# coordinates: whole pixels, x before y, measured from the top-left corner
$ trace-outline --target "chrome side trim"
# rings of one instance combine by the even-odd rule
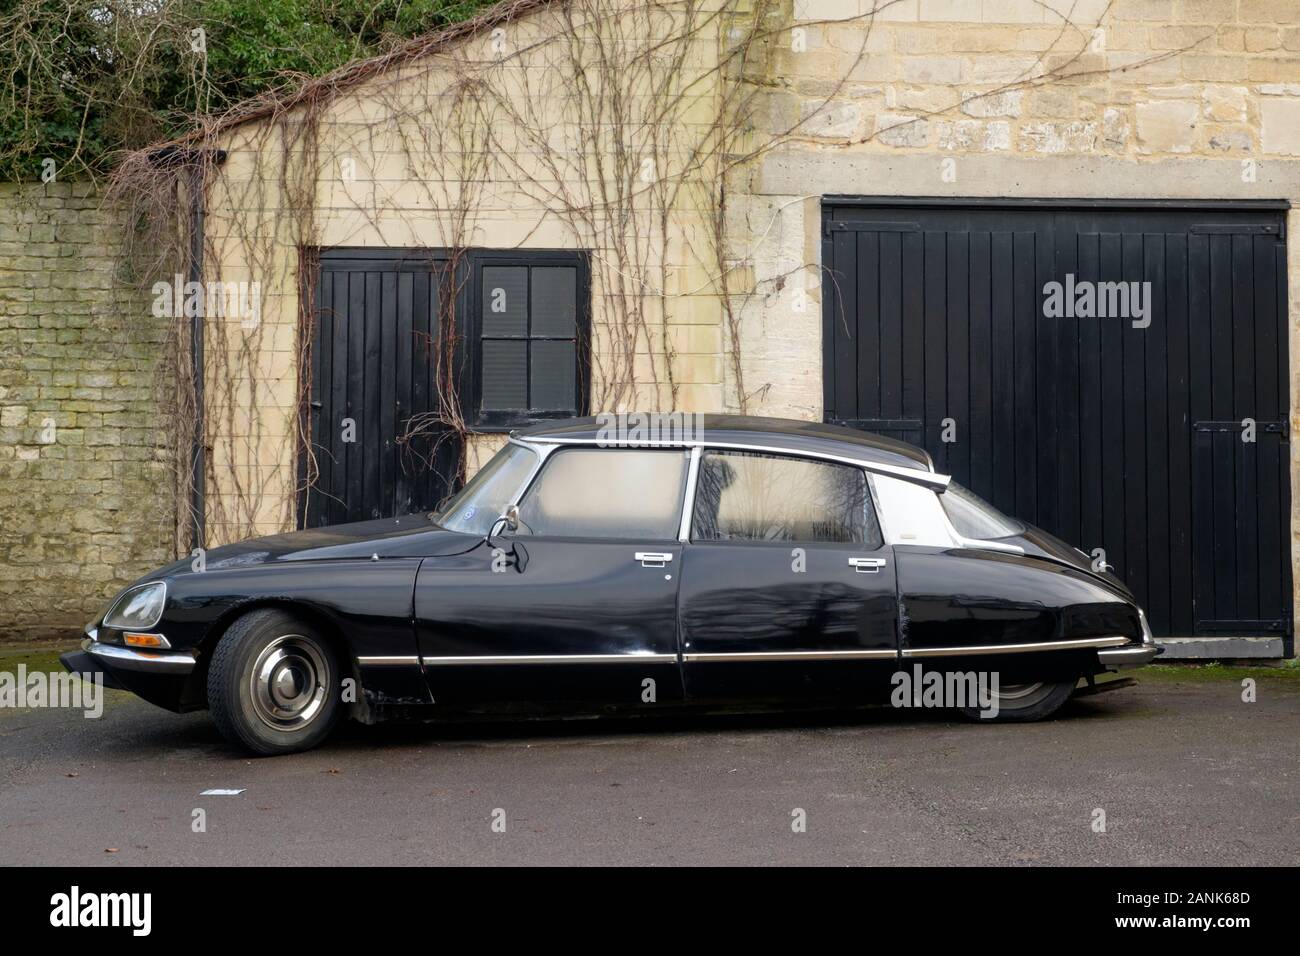
[[[360,656],[356,659],[358,664],[362,666],[419,666],[421,658],[417,655],[409,656]]]
[[[906,648],[901,651],[901,657],[908,658],[963,656],[1040,652],[1088,648],[1113,647],[1130,643],[1130,638],[1119,636],[1104,636],[1059,641],[977,646],[966,646],[923,648]]]
[[[195,667],[196,659],[193,653],[183,652],[161,653],[153,653],[115,645],[107,644],[88,639],[83,642],[83,650],[107,662],[116,669],[163,674],[188,674]]]
[[[678,539],[680,543],[684,544],[688,543],[693,517],[693,507],[696,494],[699,468],[702,455],[702,448],[698,445],[691,448],[679,530]]]
[[[677,655],[668,653],[631,654],[545,655],[425,656],[420,659],[425,666],[620,663],[665,663],[678,661]],[[687,663],[787,661],[804,660],[885,660],[898,658],[900,653],[890,649],[853,649],[849,650],[805,650],[714,652],[683,653],[682,660]],[[1129,643],[1129,638],[1114,636],[1037,643],[939,648],[904,649],[900,656],[911,658],[1035,652],[1116,646]],[[407,662],[408,658],[379,658],[385,662]]]
[[[1162,650],[1153,644],[1149,645],[1144,644],[1137,646],[1098,650],[1098,658],[1100,663],[1108,667],[1127,667],[1144,665],[1150,663]]]
[[[734,661],[770,661],[868,659],[894,659],[897,655],[896,651],[889,649],[866,649],[860,650],[761,651],[741,652],[715,652],[683,653],[683,660],[688,663]]]
[[[675,653],[628,653],[624,654],[575,654],[475,656],[423,656],[422,661],[425,666],[500,665],[535,664],[541,665],[554,664],[602,664],[617,663],[626,664],[675,662],[679,659]]]
[[[649,439],[626,446],[630,448],[669,448],[674,447],[750,451],[787,457],[810,458],[844,464],[935,488],[946,489],[951,477],[919,469],[873,462],[847,456],[805,449],[795,449],[747,443],[715,441],[704,439],[680,440]],[[512,440],[535,446],[583,445],[610,448],[620,447],[598,439],[520,437]]]

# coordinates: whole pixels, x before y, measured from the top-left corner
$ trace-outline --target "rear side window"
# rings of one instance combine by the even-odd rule
[[[863,471],[851,466],[761,453],[709,451],[701,459],[692,522],[693,541],[751,541],[852,543],[878,550],[883,542]]]
[[[1025,525],[1005,515],[978,496],[954,481],[950,481],[947,488],[939,497],[943,507],[950,521],[959,534],[966,538],[981,540],[992,540],[1025,533]]]
[[[677,539],[688,455],[680,450],[577,449],[556,451],[546,462],[539,477],[520,503],[519,535],[648,540]]]

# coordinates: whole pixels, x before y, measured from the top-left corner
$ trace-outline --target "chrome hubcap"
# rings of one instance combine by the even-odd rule
[[[1000,700],[1019,700],[1028,697],[1040,690],[1043,686],[1042,681],[1037,683],[1017,685],[1010,685],[1000,688],[997,695]]]
[[[328,670],[324,657],[314,641],[302,635],[279,636],[258,655],[250,674],[250,689],[254,712],[263,723],[276,730],[296,730],[311,723],[324,705],[327,690]]]

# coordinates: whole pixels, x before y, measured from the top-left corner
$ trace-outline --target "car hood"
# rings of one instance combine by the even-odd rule
[[[1028,554],[1062,563],[1085,573],[1104,584],[1127,601],[1135,602],[1135,596],[1125,583],[1110,571],[1100,572],[1093,569],[1091,557],[1057,537],[1035,526],[1026,524],[1024,534],[1001,539],[999,542],[1020,546]]]
[[[211,549],[204,554],[204,571],[208,572],[281,562],[379,558],[445,556],[470,551],[482,540],[480,536],[451,531],[436,524],[428,514],[422,513],[310,529],[255,538]],[[184,558],[160,570],[143,580],[155,579],[193,570],[195,558]]]

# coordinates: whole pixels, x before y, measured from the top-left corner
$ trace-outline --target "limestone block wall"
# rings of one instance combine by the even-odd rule
[[[88,185],[52,183],[0,186],[0,639],[70,638],[122,585],[172,559],[175,524],[166,422],[155,400],[155,372],[163,354],[168,327],[143,307],[129,315],[118,312],[110,286],[123,226]]]
[[[821,311],[818,285],[820,198],[828,194],[978,197],[1262,198],[1300,200],[1300,4],[1279,0],[808,0],[795,3],[790,35],[775,62],[766,119],[769,132],[793,130],[778,149],[768,150],[741,175],[729,221],[734,255],[752,259],[758,294],[747,303],[741,352],[747,386],[761,391],[763,411],[797,417],[820,418]],[[1291,243],[1291,288],[1300,278],[1300,248]],[[1300,324],[1300,305],[1293,296],[1292,314]]]

